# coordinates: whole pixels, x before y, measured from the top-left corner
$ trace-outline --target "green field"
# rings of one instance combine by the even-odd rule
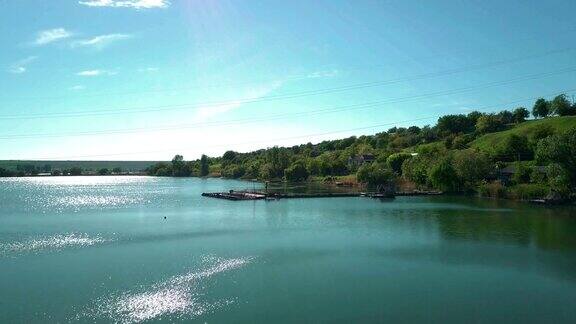
[[[39,160],[41,161],[33,160],[0,160],[0,168],[3,168],[15,171],[18,165],[33,165],[39,169],[43,170],[45,166],[50,166],[50,170],[57,170],[68,169],[74,167],[79,167],[87,171],[96,171],[103,168],[111,170],[115,168],[120,168],[124,171],[129,172],[135,172],[144,170],[149,166],[159,162],[157,161],[53,161]]]
[[[556,133],[567,131],[568,129],[576,127],[576,116],[566,116],[562,117],[552,117],[536,120],[532,120],[524,122],[508,130],[487,134],[480,137],[470,143],[470,147],[480,149],[481,151],[490,152],[504,140],[508,136],[512,134],[522,135],[530,137],[535,130],[539,127],[549,127]]]

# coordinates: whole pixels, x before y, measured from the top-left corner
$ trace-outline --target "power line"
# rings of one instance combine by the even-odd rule
[[[241,124],[245,124],[303,116],[310,116],[352,111],[367,109],[376,108],[384,104],[392,104],[420,100],[443,95],[460,93],[464,91],[456,89],[458,91],[449,90],[413,96],[409,96],[358,104],[346,105],[301,112],[276,114],[260,118],[244,118],[225,121],[203,122],[156,127],[147,127],[115,129],[94,131],[54,133],[15,134],[0,136],[0,140],[12,140],[36,138],[48,138],[74,136],[109,135],[119,134],[142,133],[198,128],[220,126],[225,126]],[[532,97],[501,103],[490,106],[490,108],[524,102],[530,100],[535,100],[540,97]],[[566,89],[561,91],[556,91],[544,96],[549,96],[572,91],[576,91],[576,89]],[[466,91],[475,90],[483,86],[465,89]]]
[[[255,97],[223,101],[210,101],[198,103],[193,103],[170,105],[164,105],[143,107],[121,108],[113,108],[76,112],[44,114],[10,115],[0,115],[0,119],[10,120],[17,119],[63,118],[72,117],[78,117],[104,115],[110,115],[153,112],[196,108],[204,106],[216,106],[241,102],[243,104],[276,100],[281,100],[320,95],[387,85],[401,82],[412,81],[442,76],[485,68],[498,66],[510,63],[518,60],[518,58],[483,64],[475,65],[414,76],[394,79],[359,83],[346,86],[303,91],[284,94],[261,97]],[[573,48],[553,51],[547,53],[574,49]]]
[[[67,160],[89,158],[93,158],[113,156],[119,156],[145,154],[153,153],[176,152],[186,151],[191,149],[239,146],[250,144],[266,143],[319,136],[350,132],[353,131],[365,130],[389,126],[395,126],[401,124],[438,118],[444,116],[444,114],[438,114],[429,116],[392,122],[378,124],[367,126],[325,132],[294,136],[279,138],[235,143],[217,144],[210,144],[203,146],[199,146],[187,148],[176,148],[159,150],[132,152],[116,153],[72,156],[60,157],[52,157],[29,159],[32,160]],[[491,109],[502,105],[502,103],[474,109],[479,111]],[[508,102],[507,104],[520,102],[521,101],[526,101],[523,99],[512,102]]]

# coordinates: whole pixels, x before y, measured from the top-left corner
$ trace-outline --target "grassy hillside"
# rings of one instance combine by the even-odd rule
[[[144,170],[148,167],[158,162],[156,161],[44,161],[22,160],[4,160],[0,162],[0,168],[4,168],[10,170],[16,170],[17,165],[33,165],[38,168],[43,169],[46,164],[50,166],[52,170],[57,170],[68,169],[74,167],[79,167],[85,170],[91,170],[96,171],[102,168],[107,168],[111,170],[114,168],[118,167],[125,171],[131,171],[135,172]]]
[[[543,119],[527,121],[512,128],[504,131],[487,134],[480,137],[470,143],[470,147],[479,149],[482,151],[489,152],[511,134],[522,135],[530,137],[535,130],[539,127],[549,127],[556,133],[567,131],[568,129],[576,127],[576,116],[566,116],[562,117],[552,117]]]

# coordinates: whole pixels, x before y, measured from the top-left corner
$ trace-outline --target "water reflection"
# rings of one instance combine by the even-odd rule
[[[576,210],[572,207],[549,208],[524,204],[517,205],[513,213],[498,211],[485,212],[477,211],[445,210],[435,216],[441,236],[446,239],[458,239],[474,241],[492,241],[512,243],[523,246],[535,246],[541,249],[558,250],[576,250]]]

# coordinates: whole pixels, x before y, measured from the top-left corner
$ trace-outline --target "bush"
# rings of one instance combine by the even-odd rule
[[[487,183],[485,182],[481,184],[478,188],[480,196],[484,197],[497,198],[504,198],[506,195],[506,189],[504,185],[499,181],[495,181],[493,182]]]
[[[402,165],[404,161],[412,157],[412,155],[408,153],[396,153],[389,156],[386,161],[388,166],[389,167],[395,172],[399,174],[402,174]]]
[[[530,173],[530,182],[533,183],[546,183],[547,181],[547,179],[546,174],[540,171],[535,167],[533,167]]]
[[[474,136],[471,134],[464,134],[466,135],[461,135],[457,136],[452,140],[451,147],[453,149],[459,149],[459,150],[467,148],[469,143],[474,140]]]
[[[458,191],[459,187],[459,180],[456,172],[450,160],[451,159],[442,159],[430,168],[429,176],[431,184],[436,188],[445,191]]]
[[[551,126],[547,125],[539,125],[539,126],[535,128],[529,138],[529,144],[530,148],[534,151],[536,151],[537,145],[540,140],[550,136],[554,135],[554,130]]]
[[[537,199],[541,199],[545,198],[548,194],[549,190],[548,186],[541,184],[519,184],[510,188],[509,193],[510,196],[515,199],[524,200]]]
[[[516,162],[514,165],[515,171],[512,177],[512,179],[513,183],[517,184],[528,183],[530,180],[530,178],[532,170],[526,163]]]
[[[419,186],[423,186],[427,185],[429,181],[428,176],[429,163],[430,163],[429,159],[424,155],[419,155],[405,161],[402,166],[402,173],[404,178],[409,180],[415,183]]]
[[[370,185],[376,185],[385,184],[389,182],[394,180],[394,176],[393,172],[382,165],[377,163],[373,163],[369,164],[365,164],[360,167],[357,172],[357,180],[362,183],[366,183]]]
[[[458,176],[463,182],[466,188],[469,189],[473,188],[480,180],[482,180],[488,176],[492,170],[492,165],[488,157],[484,154],[470,150],[456,152],[454,156],[453,163],[454,168]]]

